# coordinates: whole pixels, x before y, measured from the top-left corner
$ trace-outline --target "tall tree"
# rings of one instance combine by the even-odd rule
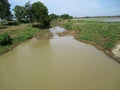
[[[8,1],[9,0],[0,0],[0,18],[3,20],[7,20],[11,19],[11,15],[12,17],[10,9],[10,5]]]
[[[25,15],[27,22],[32,22],[32,19],[33,15],[32,17],[31,6],[30,1],[29,1],[25,4],[24,8],[25,6]]]
[[[30,1],[28,2],[23,6],[16,5],[14,9],[13,9],[15,16],[19,22],[31,22],[32,21],[32,17],[31,6]]]
[[[19,22],[21,22],[25,21],[25,17],[26,13],[25,15],[25,10],[24,6],[17,6],[19,5],[15,6],[15,8],[13,9],[16,17]]]
[[[45,28],[50,26],[50,21],[48,13],[48,10],[46,6],[42,3],[38,1],[39,2],[36,2],[32,4],[32,9],[31,7],[32,11],[33,17],[39,24],[40,22],[40,27]]]

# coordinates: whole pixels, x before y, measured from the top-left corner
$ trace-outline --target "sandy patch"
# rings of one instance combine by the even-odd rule
[[[116,46],[112,51],[112,53],[113,53],[115,57],[120,58],[120,44]]]

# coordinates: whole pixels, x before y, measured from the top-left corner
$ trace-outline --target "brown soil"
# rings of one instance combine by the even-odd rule
[[[65,31],[61,33],[58,33],[59,36],[71,35],[75,37],[78,35],[78,32],[73,30],[74,31]]]
[[[41,39],[51,39],[53,35],[51,34],[49,30],[42,30],[34,36],[34,38]]]

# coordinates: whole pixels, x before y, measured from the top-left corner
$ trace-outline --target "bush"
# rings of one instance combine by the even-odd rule
[[[8,33],[4,33],[0,35],[0,46],[6,45],[10,45],[12,43],[12,39],[11,39],[9,34]]]
[[[18,25],[20,23],[17,21],[8,21],[7,24],[8,25],[12,26],[13,25]]]
[[[32,27],[37,28],[41,27],[40,26],[37,22],[36,24],[32,24]]]

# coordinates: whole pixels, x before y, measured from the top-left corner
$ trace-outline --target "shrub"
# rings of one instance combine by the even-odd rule
[[[36,24],[32,24],[32,27],[37,28],[41,27],[40,26],[37,22]]]
[[[7,25],[18,25],[20,23],[17,21],[9,21],[8,20]]]
[[[6,45],[10,45],[12,43],[12,39],[11,39],[9,34],[8,33],[4,33],[0,35],[0,46]]]

